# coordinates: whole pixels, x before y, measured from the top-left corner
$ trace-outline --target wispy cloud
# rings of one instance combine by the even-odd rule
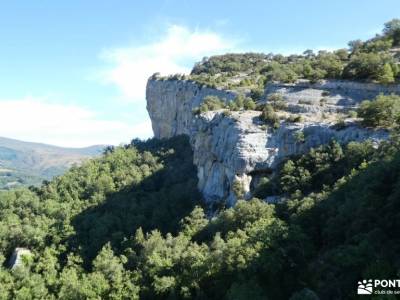
[[[170,25],[164,34],[156,41],[143,45],[136,45],[119,48],[114,48],[108,49],[102,52],[100,57],[107,62],[111,64],[111,67],[101,72],[100,77],[103,83],[114,85],[119,88],[124,98],[130,101],[144,101],[145,97],[145,88],[146,82],[149,76],[156,72],[163,74],[180,73],[185,73],[189,72],[194,62],[199,60],[203,57],[235,50],[237,45],[237,41],[226,38],[216,32],[200,30],[197,29],[193,30],[183,26],[174,25]]]
[[[19,99],[0,99],[0,136],[70,147],[81,147],[96,144],[115,144],[124,143],[135,137],[147,138],[152,136],[151,121],[147,118],[132,116],[132,120],[126,117],[122,120],[111,120],[104,115],[99,114],[91,109],[77,105],[69,105],[53,97],[27,97]],[[202,57],[234,50],[236,43],[212,31],[198,30],[175,25],[170,25],[162,35],[152,42],[137,46],[127,45],[126,47],[112,48],[102,51],[100,56],[103,61],[103,69],[97,74],[97,78],[103,83],[116,86],[119,91],[115,98],[131,101],[140,112],[145,108],[145,86],[148,77],[157,71],[163,74],[189,72],[194,62],[200,60]],[[104,63],[108,63],[108,67],[104,67]]]
[[[28,97],[21,99],[0,100],[0,136],[9,137],[29,141],[48,143],[56,145],[72,147],[81,147],[96,144],[118,144],[122,142],[128,142],[127,137],[139,137],[146,138],[152,136],[151,127],[148,121],[141,122],[137,124],[128,124],[120,121],[104,120],[101,116],[90,110],[76,105],[68,105],[51,103],[47,99],[41,98]]]

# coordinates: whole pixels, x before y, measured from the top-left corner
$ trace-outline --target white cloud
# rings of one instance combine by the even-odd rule
[[[8,137],[22,140],[46,143],[63,146],[74,147],[80,147],[98,144],[118,144],[124,142],[129,142],[130,138],[137,137],[146,138],[152,136],[150,121],[146,121],[136,124],[129,124],[119,121],[105,120],[95,113],[85,108],[74,105],[54,104],[42,98],[27,97],[23,99],[11,100],[0,100],[0,136]]]
[[[136,119],[133,115],[131,121],[109,120],[89,109],[80,106],[56,103],[46,98],[28,97],[20,99],[0,99],[0,136],[8,137],[22,140],[46,143],[62,146],[75,147],[81,147],[96,144],[114,144],[125,143],[136,137],[147,138],[152,136],[151,121],[147,118],[140,117]],[[235,43],[224,38],[218,34],[210,31],[192,30],[182,26],[170,25],[164,35],[155,41],[144,45],[108,49],[101,53],[101,58],[110,64],[108,68],[102,70],[96,77],[103,83],[114,85],[119,88],[120,93],[113,98],[139,102],[132,103],[140,111],[144,109],[145,101],[145,87],[148,77],[157,71],[163,74],[189,72],[193,63],[205,56],[232,51]]]
[[[154,73],[159,72],[164,75],[175,73],[185,73],[189,72],[194,62],[202,59],[202,57],[235,50],[236,41],[226,39],[217,33],[210,31],[191,30],[182,26],[172,25],[168,27],[165,35],[157,41],[143,45],[120,48],[108,49],[101,54],[101,58],[112,64],[111,68],[101,72],[100,77],[103,82],[109,84],[113,84],[119,88],[124,98],[131,101],[144,101],[145,97],[145,88],[148,77]]]

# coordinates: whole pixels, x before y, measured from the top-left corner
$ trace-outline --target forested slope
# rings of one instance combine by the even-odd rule
[[[2,299],[189,299],[315,299],[354,299],[357,280],[364,278],[389,278],[397,276],[400,264],[397,254],[399,250],[400,166],[399,141],[396,137],[377,148],[368,142],[341,146],[335,142],[284,162],[275,178],[268,182],[258,191],[260,195],[271,189],[278,189],[286,193],[288,200],[280,205],[267,204],[259,200],[239,201],[234,208],[222,209],[212,219],[206,218],[196,187],[196,171],[192,164],[191,149],[185,137],[179,137],[165,141],[150,140],[146,142],[134,141],[131,145],[110,150],[103,157],[88,162],[38,189],[9,191],[0,194],[0,252],[4,263],[0,273],[0,294]],[[16,246],[29,248],[35,255],[22,266],[10,271],[5,260]]]

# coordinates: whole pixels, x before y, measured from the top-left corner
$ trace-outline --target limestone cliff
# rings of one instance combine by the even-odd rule
[[[193,109],[199,106],[202,102],[205,96],[209,95],[213,95],[230,100],[234,98],[236,94],[231,92],[203,87],[191,81],[175,80],[156,80],[148,80],[146,91],[147,109],[151,119],[153,131],[156,138],[168,138],[176,135],[185,134],[190,135],[193,116]]]
[[[271,83],[267,85],[265,90],[266,94],[275,93],[282,93],[286,98],[288,102],[295,103],[303,100],[307,100],[318,105],[321,98],[326,98],[329,104],[340,106],[344,106],[355,105],[366,99],[371,99],[380,94],[400,93],[400,85],[390,85],[386,86],[373,83],[364,83],[351,81],[337,80],[325,80],[315,83],[311,83],[306,80],[300,80],[293,84],[279,83]]]
[[[228,101],[236,96],[236,92],[207,88],[192,81],[178,80],[161,80],[157,78],[150,78],[147,87],[147,106],[156,138],[166,138],[181,134],[189,135],[194,153],[194,162],[198,169],[199,188],[207,202],[211,204],[225,200],[228,205],[234,205],[238,193],[250,198],[252,189],[260,176],[273,172],[277,164],[285,157],[297,154],[335,139],[342,143],[372,139],[376,141],[387,138],[387,132],[380,130],[370,130],[360,127],[351,120],[346,121],[346,125],[339,128],[334,124],[338,122],[324,115],[327,110],[335,112],[352,108],[363,99],[368,99],[380,93],[391,93],[393,88],[386,90],[377,85],[364,85],[360,83],[338,82],[326,82],[318,84],[301,83],[294,85],[271,84],[266,87],[264,101],[270,93],[281,93],[289,104],[289,109],[294,110],[305,118],[297,123],[282,121],[279,129],[273,130],[260,121],[258,111],[242,111],[226,113],[222,110],[206,112],[200,115],[193,114],[193,109],[199,106],[206,95],[215,95]],[[296,132],[303,132],[304,139],[298,140]],[[322,106],[319,101],[324,97],[327,103]]]

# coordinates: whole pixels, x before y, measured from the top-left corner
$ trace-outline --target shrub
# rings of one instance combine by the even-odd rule
[[[295,132],[294,132],[293,136],[296,142],[299,143],[304,143],[306,139],[305,136],[304,131],[300,130],[299,130]]]
[[[266,73],[266,78],[270,81],[277,81],[287,83],[293,83],[297,81],[298,77],[298,76],[294,70],[289,66],[281,63],[275,62],[273,63],[272,63],[266,68],[264,70]]]
[[[262,88],[254,88],[256,89],[251,89],[251,93],[250,94],[251,98],[255,100],[255,101],[260,100],[264,93],[264,89]]]
[[[357,111],[352,110],[348,112],[348,117],[351,118],[357,118]]]
[[[245,192],[244,188],[243,183],[238,180],[233,181],[232,190],[236,197],[239,198],[239,199],[244,197],[245,193]]]
[[[364,79],[375,80],[386,83],[391,82],[391,65],[393,62],[393,57],[389,53],[385,52],[380,52],[378,53],[372,52],[370,53],[360,53],[356,55],[352,56],[351,60],[344,70],[344,77],[351,79]]]
[[[240,110],[240,108],[236,102],[232,100],[233,101],[229,101],[228,105],[228,109],[231,111],[236,111]]]
[[[301,99],[297,102],[300,104],[307,105],[311,105],[314,103],[310,100]]]
[[[255,110],[256,108],[256,104],[254,100],[252,98],[243,96],[244,95],[238,95],[236,98],[228,103],[228,108],[233,111],[236,111],[244,109],[247,110]]]
[[[393,70],[390,64],[386,63],[382,68],[378,74],[376,79],[377,79],[379,83],[385,84],[389,84],[395,82],[395,78]]]
[[[244,104],[244,109],[247,110],[255,110],[256,108],[256,104],[255,102],[252,98],[246,97],[243,104]]]
[[[230,117],[232,114],[230,110],[225,110],[224,109],[223,114],[225,117]]]
[[[284,110],[287,108],[287,104],[284,99],[282,94],[278,93],[272,93],[268,98],[268,100],[272,106],[275,110]]]
[[[287,122],[294,123],[302,122],[303,120],[302,116],[300,115],[290,115],[286,120]]]
[[[261,114],[260,118],[269,125],[273,127],[275,129],[279,128],[280,125],[279,118],[271,104],[266,104]]]
[[[200,105],[199,110],[200,113],[202,113],[212,110],[210,111],[221,109],[225,107],[225,102],[218,97],[216,96],[207,96],[204,98],[204,102]]]
[[[260,104],[256,104],[256,106],[255,110],[259,111],[263,111],[264,108],[266,104],[262,103]]]
[[[381,94],[372,101],[367,100],[362,102],[360,106],[357,111],[359,117],[363,119],[362,124],[369,127],[378,127],[391,128],[395,126],[400,124],[400,96],[392,94],[393,95],[385,95]]]

